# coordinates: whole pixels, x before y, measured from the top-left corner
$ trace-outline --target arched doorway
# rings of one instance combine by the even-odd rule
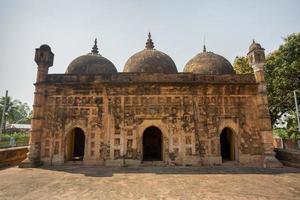
[[[85,135],[82,129],[78,128],[74,128],[69,134],[67,138],[66,159],[69,161],[82,161],[84,156],[85,142]]]
[[[224,128],[221,133],[220,136],[221,155],[223,163],[225,161],[232,161],[236,159],[235,156],[235,142],[234,135],[231,129],[229,128]]]
[[[152,126],[146,129],[143,134],[143,161],[161,161],[162,159],[162,134],[159,128]]]

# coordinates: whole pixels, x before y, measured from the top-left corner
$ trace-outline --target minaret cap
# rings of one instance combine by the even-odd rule
[[[148,37],[145,48],[148,49],[154,49],[154,44],[151,38],[151,34],[149,31],[148,36]]]
[[[249,50],[248,54],[253,51],[256,50],[264,50],[264,48],[262,48],[260,44],[255,42],[255,41],[253,38],[251,45],[249,46]]]
[[[48,66],[46,67],[51,67],[53,65],[54,55],[52,51],[51,50],[50,46],[46,44],[44,44],[39,47],[40,48],[36,48],[35,53],[35,59],[34,57],[35,62],[39,65],[41,64],[45,64]]]

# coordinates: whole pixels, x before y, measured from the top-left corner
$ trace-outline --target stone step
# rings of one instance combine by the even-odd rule
[[[67,161],[62,165],[68,166],[81,165],[83,165],[83,161]]]
[[[239,166],[239,165],[238,161],[224,161],[222,164],[222,166]]]
[[[143,161],[141,165],[142,166],[166,166],[166,163],[162,161]]]

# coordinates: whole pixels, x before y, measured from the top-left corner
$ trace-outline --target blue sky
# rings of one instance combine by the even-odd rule
[[[49,1],[35,0],[20,1],[10,0],[0,0],[0,96],[5,95],[5,89],[9,90],[9,95],[32,105],[35,79],[37,67],[33,60],[35,48],[45,43],[50,45],[55,55],[54,65],[48,73],[64,73],[69,63],[78,56],[90,52],[94,38],[98,37],[98,46],[101,54],[112,61],[120,73],[126,61],[130,56],[144,48],[148,31],[151,31],[155,48],[168,54],[175,62],[180,72],[189,59],[202,50],[204,36],[206,41],[207,50],[212,51],[225,57],[232,63],[236,55],[245,55],[253,38],[265,48],[267,53],[277,49],[282,42],[282,38],[292,33],[300,31],[300,0],[259,0],[245,1],[239,0],[207,1],[195,0],[188,1],[164,0],[136,0],[128,1],[124,0],[94,1],[89,0],[81,1],[53,0]]]

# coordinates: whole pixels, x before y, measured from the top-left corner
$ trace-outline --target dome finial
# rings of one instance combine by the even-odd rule
[[[148,36],[148,37],[145,48],[148,49],[154,49],[154,44],[151,37],[151,33],[149,31]]]
[[[97,45],[97,38],[95,38],[94,45],[92,49],[91,53],[96,54],[98,54],[99,53]]]
[[[204,34],[203,41],[203,45],[204,43],[203,48],[203,52],[206,52],[206,50],[205,39],[206,39]]]

